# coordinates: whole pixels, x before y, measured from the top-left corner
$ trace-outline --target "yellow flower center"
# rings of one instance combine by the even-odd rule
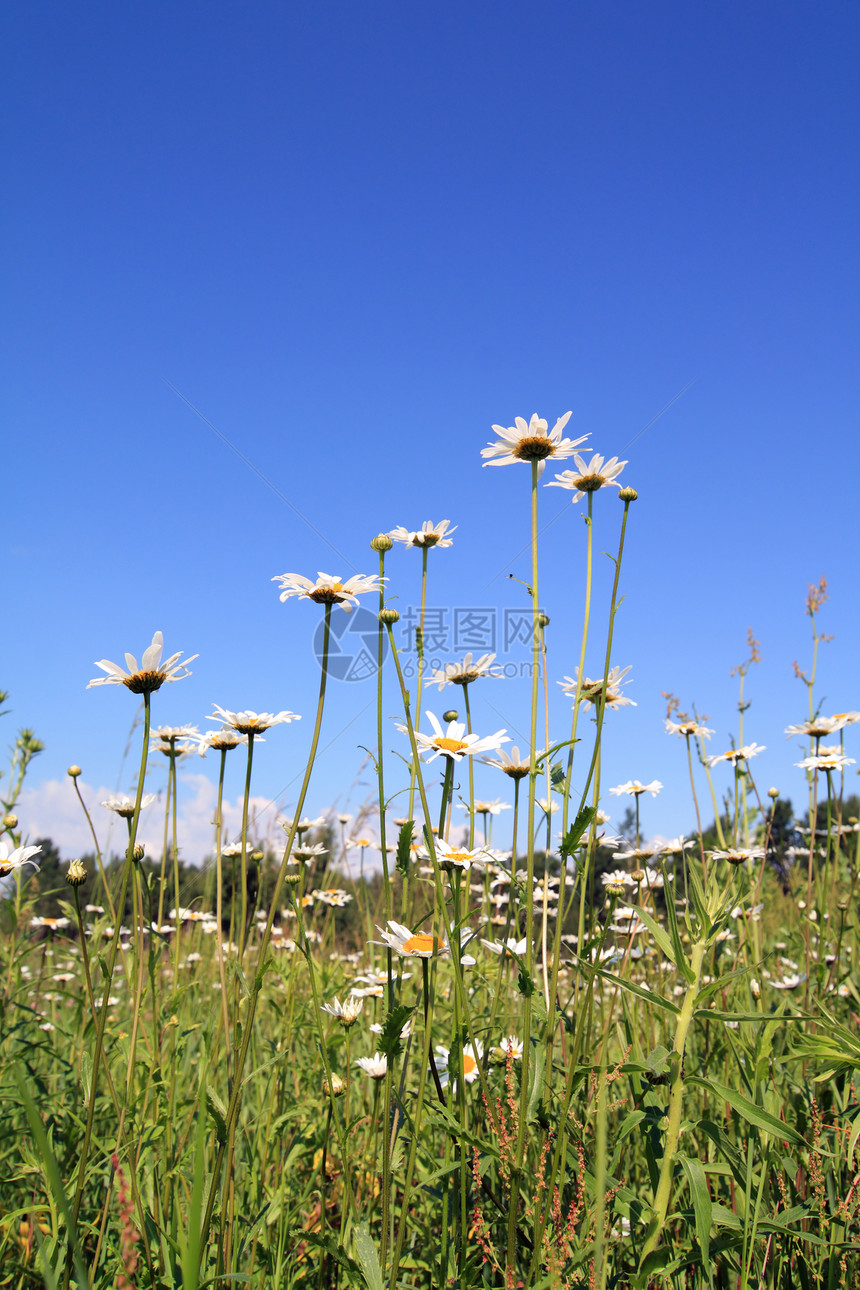
[[[469,851],[452,851],[446,858],[456,863],[465,863],[471,859]]]
[[[411,954],[428,954],[433,952],[437,944],[436,938],[430,934],[424,933],[417,933],[408,938],[404,943],[402,948],[404,953]]]
[[[434,746],[438,748],[442,751],[453,752],[459,752],[467,750],[469,746],[466,742],[446,737],[439,737],[434,740]]]
[[[471,1055],[464,1053],[462,1058],[463,1064],[463,1072],[465,1076],[477,1070],[477,1064],[475,1060]]]
[[[537,436],[527,436],[521,439],[512,450],[512,455],[519,460],[528,461],[536,461],[545,459],[551,455],[555,445],[547,436],[541,435]]]

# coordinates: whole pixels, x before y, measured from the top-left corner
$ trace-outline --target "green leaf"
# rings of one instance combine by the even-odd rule
[[[399,1056],[403,1049],[401,1032],[414,1011],[413,1007],[397,1004],[389,1011],[383,1024],[383,1029],[378,1041],[379,1051],[390,1059]]]
[[[699,1244],[702,1264],[709,1278],[712,1272],[709,1252],[710,1232],[712,1221],[712,1203],[704,1171],[698,1159],[682,1156],[678,1158],[689,1184],[695,1217],[697,1239]]]
[[[367,1223],[361,1222],[356,1225],[353,1236],[353,1246],[355,1258],[358,1264],[368,1290],[383,1290],[383,1278],[378,1256],[375,1245],[370,1235]]]
[[[220,1145],[227,1141],[227,1128],[226,1123],[227,1111],[222,1100],[210,1086],[206,1088],[206,1106],[215,1124],[216,1138]]]
[[[680,1014],[680,1010],[673,1002],[620,977],[604,969],[594,968],[597,975],[618,985],[624,990],[677,1016]]]
[[[413,820],[409,820],[400,827],[397,844],[395,864],[397,870],[404,878],[408,877],[414,824]]]
[[[559,848],[561,857],[565,859],[573,855],[583,835],[589,827],[595,815],[595,808],[590,806],[583,806],[578,813],[573,824],[563,838]]]
[[[666,958],[674,963],[677,969],[690,984],[694,979],[694,975],[683,952],[679,938],[674,942],[650,911],[637,906],[636,913],[637,917],[648,927]],[[666,901],[668,906],[672,901]]]
[[[715,1081],[695,1076],[688,1076],[687,1083],[705,1088],[730,1105],[747,1122],[765,1132],[772,1134],[780,1140],[786,1140],[796,1144],[804,1143],[802,1136],[793,1128],[775,1117],[737,1091]]]

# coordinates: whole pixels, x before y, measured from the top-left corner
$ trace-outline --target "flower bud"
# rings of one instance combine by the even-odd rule
[[[396,609],[390,608],[384,608],[379,612],[378,619],[385,626],[392,626],[398,622],[400,618],[400,614]]]
[[[67,773],[70,777],[75,778],[79,777],[82,773],[82,770],[80,766],[75,763],[68,768]]]
[[[13,830],[18,826],[18,816],[13,812],[8,812],[3,819],[3,824],[6,829]]]
[[[70,862],[65,877],[67,883],[74,888],[81,886],[86,881],[87,875],[87,871],[81,859],[75,859]]]
[[[775,787],[770,787],[767,794],[770,799],[776,800],[779,796],[779,789]]]
[[[370,545],[372,549],[378,553],[384,553],[391,550],[393,546],[393,541],[386,533],[380,533],[370,541]]]
[[[632,502],[638,499],[638,494],[637,490],[631,487],[624,487],[619,490],[619,498],[626,503],[628,502]]]
[[[145,853],[145,847],[141,844],[136,844],[133,853],[133,860],[138,863],[143,860]]]
[[[327,1078],[323,1078],[323,1091],[326,1096],[340,1097],[345,1093],[346,1089],[345,1083],[339,1075],[333,1072],[330,1085]]]
[[[541,629],[545,629],[550,623],[550,619],[548,615],[542,612],[538,613],[538,624]]]
[[[299,871],[292,872],[288,871],[284,875],[283,881],[288,885],[295,886],[299,883],[301,876],[301,872]]]
[[[458,711],[451,709],[443,713],[442,720],[448,723],[458,721]]]

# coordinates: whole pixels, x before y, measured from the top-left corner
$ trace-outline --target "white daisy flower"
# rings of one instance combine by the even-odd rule
[[[383,1054],[377,1052],[371,1057],[365,1057],[356,1059],[354,1063],[357,1066],[367,1075],[372,1079],[377,1080],[381,1080],[386,1076],[388,1068],[387,1057]]]
[[[163,683],[175,681],[190,675],[187,664],[199,657],[196,653],[180,665],[181,650],[162,662],[163,634],[159,630],[154,634],[151,645],[144,651],[140,666],[133,655],[125,653],[127,672],[109,660],[97,660],[95,664],[108,675],[90,680],[86,688],[110,684],[125,685],[132,693],[139,694],[151,693],[159,689]]]
[[[5,877],[28,864],[38,869],[38,863],[31,858],[42,850],[41,846],[23,846],[10,851],[6,843],[0,841],[0,879]]]
[[[806,758],[796,765],[801,768],[811,770],[822,770],[830,772],[843,769],[847,766],[855,764],[855,759],[844,756],[839,746],[833,746],[829,747],[819,746],[817,753]]]
[[[474,1042],[467,1044],[462,1050],[461,1060],[464,1080],[469,1084],[473,1083],[479,1078],[479,1062],[483,1057],[483,1045],[479,1039]],[[449,1071],[450,1055],[450,1050],[442,1045],[435,1047],[438,1058],[436,1065],[440,1083],[444,1087],[448,1084],[450,1077]],[[451,1086],[456,1089],[456,1079]]]
[[[517,939],[509,936],[504,942],[493,941],[481,938],[481,944],[492,953],[497,956],[513,955],[520,957],[525,954],[527,946],[527,938]]]
[[[548,432],[548,423],[534,413],[528,423],[521,417],[515,417],[515,426],[507,428],[494,424],[492,428],[501,438],[480,451],[485,460],[483,465],[499,466],[521,462],[538,461],[538,476],[542,475],[547,458],[563,459],[571,456],[576,448],[588,438],[588,434],[574,440],[562,438],[562,432],[571,416],[570,411],[557,420],[552,432]]]
[[[529,756],[522,757],[518,746],[513,746],[509,752],[500,748],[497,759],[486,759],[485,764],[499,768],[512,779],[520,779],[528,775],[530,770]]]
[[[584,677],[580,689],[580,701],[597,708],[605,688],[605,707],[616,708],[623,706],[637,706],[634,701],[624,696],[620,687],[633,665],[629,665],[625,668],[611,667],[607,682]],[[567,676],[558,683],[566,695],[575,698],[577,690],[579,671],[578,667],[573,678]]]
[[[278,724],[287,723],[301,719],[301,715],[285,710],[275,714],[250,710],[234,712],[213,704],[215,714],[207,716],[207,720],[220,721],[225,726],[245,735],[260,733]]]
[[[101,803],[102,806],[114,812],[123,818],[129,819],[133,818],[135,810],[135,799],[125,795],[111,797]],[[140,807],[141,811],[155,801],[155,795],[150,793],[144,793],[141,799]]]
[[[630,780],[623,784],[613,787],[609,789],[610,794],[619,796],[624,795],[628,795],[636,797],[649,791],[654,798],[658,795],[663,786],[661,782],[657,780],[652,781],[648,784],[644,784],[640,781],[636,780]]]
[[[488,653],[473,661],[473,654],[468,652],[462,662],[445,664],[442,669],[433,669],[427,684],[437,684],[440,691],[448,684],[465,686],[482,677],[491,677],[495,679],[502,679],[502,673],[492,667],[496,654]]]
[[[724,761],[732,763],[736,767],[739,762],[748,760],[764,751],[766,746],[761,746],[755,743],[735,749],[729,749],[725,753],[709,757],[709,763],[712,767],[717,764]]]
[[[351,612],[353,602],[357,604],[359,595],[379,591],[381,586],[378,575],[355,575],[344,582],[339,575],[329,575],[319,571],[316,582],[300,575],[289,573],[273,577],[272,581],[280,583],[281,589],[280,600],[284,602],[294,596],[305,597],[321,604],[339,604],[347,612]]]
[[[628,463],[614,457],[606,461],[602,455],[594,454],[589,462],[578,453],[574,453],[577,470],[566,470],[545,486],[556,486],[575,491],[572,501],[575,505],[586,493],[595,491],[604,486],[612,484],[620,488],[616,478]]]
[[[408,546],[422,547],[429,548],[434,546],[447,547],[452,546],[452,540],[447,534],[456,531],[457,526],[450,528],[450,521],[446,519],[435,525],[430,521],[425,521],[420,531],[410,531],[402,526],[398,526],[387,535],[394,541],[401,542]]]
[[[387,924],[387,930],[377,927],[383,939],[382,942],[370,942],[374,944],[385,944],[402,957],[432,958],[436,954],[450,953],[450,947],[430,933],[413,933],[406,927],[390,919]]]
[[[364,1002],[363,998],[348,997],[343,1005],[336,996],[332,1003],[321,1005],[321,1010],[333,1017],[345,1028],[351,1027],[358,1019],[364,1007]]]
[[[523,1041],[512,1034],[501,1039],[499,1046],[506,1057],[509,1053],[514,1060],[522,1060],[524,1048]]]
[[[429,735],[416,731],[415,738],[420,754],[426,752],[431,754],[427,759],[428,763],[440,755],[448,756],[452,761],[458,762],[465,756],[469,756],[484,752],[496,751],[501,744],[509,741],[504,729],[498,731],[493,735],[482,738],[475,734],[466,734],[466,727],[464,723],[452,721],[445,732],[433,713],[428,710],[426,715],[434,730],[434,735]],[[397,729],[406,734],[406,727],[398,723]]]
[[[785,728],[785,733],[790,737],[797,735],[815,738],[824,738],[844,728],[852,714],[848,713],[842,713],[831,717],[821,716]]]
[[[448,871],[468,872],[472,867],[483,868],[487,856],[480,848],[472,850],[453,847],[442,839],[437,839],[435,845],[439,866]]]
[[[486,800],[476,799],[474,803],[474,810],[476,814],[488,814],[494,816],[499,815],[503,810],[512,809],[510,805],[497,798],[492,800]],[[470,810],[469,804],[465,802],[460,803],[460,809],[468,811]]]
[[[686,720],[676,723],[667,718],[665,722],[665,729],[667,733],[676,735],[680,737],[689,737],[708,738],[715,732],[703,726],[694,720]]]

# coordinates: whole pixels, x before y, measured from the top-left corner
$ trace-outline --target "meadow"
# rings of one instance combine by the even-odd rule
[[[821,712],[816,687],[825,584],[808,589],[809,662],[797,675],[804,713],[787,731],[795,740],[803,810],[794,820],[777,792],[756,781],[760,749],[745,729],[747,671],[758,660],[755,640],[738,669],[738,735],[721,750],[697,714],[669,695],[663,737],[673,739],[690,782],[690,836],[648,842],[639,821],[642,799],[659,800],[659,782],[603,783],[600,754],[607,710],[624,710],[626,673],[612,654],[629,523],[638,499],[621,462],[588,452],[537,416],[495,430],[483,464],[519,470],[530,531],[530,649],[529,686],[529,746],[516,748],[507,731],[473,730],[469,690],[499,672],[493,655],[467,656],[434,671],[424,662],[423,619],[407,645],[385,559],[398,542],[420,553],[421,601],[455,531],[447,520],[372,538],[367,576],[276,576],[284,612],[318,614],[322,628],[318,701],[297,729],[310,744],[300,792],[278,849],[260,848],[248,825],[256,739],[299,715],[214,709],[211,729],[158,726],[159,690],[189,674],[158,631],[140,659],[102,660],[90,685],[126,689],[144,712],[134,793],[107,805],[128,823],[127,851],[116,862],[102,854],[94,825],[92,853],[64,865],[62,892],[52,891],[15,809],[35,747],[19,738],[3,788],[0,1059],[0,1288],[299,1287],[687,1288],[848,1290],[860,1284],[860,1112],[854,1075],[860,1059],[857,894],[860,853],[858,802],[844,787],[856,711]],[[321,735],[337,697],[329,683],[332,617],[360,606],[376,614],[377,720],[362,736],[371,752],[377,799],[359,818],[303,815]],[[582,570],[571,581],[583,603],[582,637],[563,647],[564,675],[548,671],[540,584],[539,497],[545,484],[567,490],[586,523]],[[178,763],[203,747],[221,768],[211,858],[192,883],[177,848]],[[169,764],[162,855],[144,855],[136,837],[154,757]],[[227,759],[245,759],[242,836],[226,838],[220,812]],[[606,596],[595,594],[594,506],[616,533]],[[383,674],[397,685],[402,709],[396,733],[383,724]],[[499,798],[475,799],[474,762],[495,768]],[[567,730],[549,746],[550,713],[562,699]],[[714,768],[731,773],[731,791],[718,790]]]

